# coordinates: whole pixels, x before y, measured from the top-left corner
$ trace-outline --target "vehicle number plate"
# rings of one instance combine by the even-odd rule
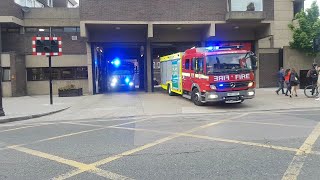
[[[241,94],[238,92],[234,93],[227,93],[227,96],[239,96]]]

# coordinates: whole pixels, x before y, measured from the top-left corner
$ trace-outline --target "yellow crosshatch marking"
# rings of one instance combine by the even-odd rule
[[[252,142],[242,141],[229,139],[221,138],[217,138],[206,136],[192,134],[184,133],[176,133],[164,131],[153,130],[137,128],[119,127],[113,127],[111,128],[119,129],[135,131],[150,132],[162,134],[180,135],[182,136],[196,138],[201,139],[205,139],[210,141],[223,142],[227,143],[240,144],[250,146],[260,147],[277,150],[293,152],[298,152],[299,150],[300,149],[287,147],[281,146],[277,146],[269,144],[264,144]],[[95,125],[80,123],[70,123],[72,124],[88,126],[100,127],[104,127],[105,126],[99,125]],[[317,152],[311,151],[310,154],[319,155],[320,155],[320,152]],[[226,121],[226,123],[231,122],[239,122],[237,121]],[[280,125],[281,126],[283,124],[274,124],[278,126]],[[301,127],[299,126],[291,126],[294,127]],[[273,122],[272,125],[274,125]]]
[[[185,132],[180,133],[143,129],[137,128],[119,127],[119,126],[148,120],[153,118],[132,121],[111,126],[95,125],[82,123],[85,122],[91,122],[89,121],[78,121],[70,122],[48,123],[51,124],[70,124],[87,126],[98,127],[95,129],[58,136],[36,141],[30,144],[52,140],[80,134],[109,128],[120,129],[135,131],[151,132],[170,135],[169,136],[122,153],[101,160],[91,164],[86,164],[38,151],[22,147],[20,147],[28,144],[15,145],[7,146],[6,149],[11,149],[15,150],[46,159],[78,168],[74,170],[54,178],[56,180],[66,179],[85,172],[89,172],[109,179],[130,179],[130,178],[111,172],[100,169],[97,167],[141,151],[155,146],[179,137],[189,137],[201,139],[205,139],[210,141],[230,143],[258,147],[291,152],[296,152],[295,156],[283,177],[283,180],[293,180],[297,179],[308,153],[309,154],[320,155],[320,152],[311,150],[313,146],[320,134],[320,123],[316,126],[303,145],[299,149],[281,146],[276,146],[269,144],[265,144],[220,138],[217,138],[206,136],[191,134],[194,132],[209,127],[223,123],[243,123],[290,127],[303,128],[313,128],[310,126],[290,125],[275,123],[270,123],[251,121],[242,121],[234,120],[252,113],[245,113],[238,116],[215,122],[207,124],[197,127]],[[41,126],[42,125],[47,125],[45,124],[30,125],[18,128],[9,129],[9,131],[13,131],[21,129]]]
[[[18,151],[23,152],[27,154],[39,157],[53,161],[63,164],[71,166],[79,169],[80,170],[88,171],[90,172],[109,179],[132,179],[127,177],[114,173],[100,169],[92,165],[89,165],[72,160],[67,159],[63,158],[53,155],[30,149],[22,147],[12,147],[10,148]]]
[[[174,139],[179,137],[184,136],[181,134],[175,134],[158,140],[128,151],[106,158],[91,164],[92,165],[96,167],[103,165],[121,158],[127,156],[141,151],[155,146]],[[247,114],[241,114],[241,115],[226,119],[211,123],[201,126],[194,128],[183,133],[190,133],[216,125],[238,118],[248,115],[250,113],[245,113]],[[58,176],[60,177],[55,178],[55,180],[62,180],[67,179],[87,171],[89,170],[83,170],[79,169],[81,170],[75,170],[65,174]]]
[[[317,124],[317,125],[305,141],[303,145],[300,147],[289,166],[282,179],[283,180],[295,180],[297,179],[304,164],[308,154],[310,154],[315,143],[319,137],[320,135],[320,123]]]

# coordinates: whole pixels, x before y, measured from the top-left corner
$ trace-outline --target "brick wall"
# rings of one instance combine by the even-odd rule
[[[37,34],[29,33],[22,34],[16,33],[4,33],[2,39],[3,52],[9,52],[13,51],[24,54],[32,54],[32,37],[36,35]],[[66,54],[86,54],[86,43],[85,45],[86,40],[85,39],[80,37],[80,33],[55,33],[56,36],[61,36],[63,41],[63,53]],[[73,36],[78,36],[78,40],[74,41],[70,38]],[[40,33],[40,36],[46,36],[45,34],[41,35]]]
[[[0,16],[14,16],[21,19],[23,18],[23,13],[20,6],[15,3],[14,4],[14,0],[0,0]]]
[[[227,10],[227,0],[156,0],[84,0],[80,0],[80,12],[81,20],[92,20],[115,21],[224,21]],[[274,16],[274,0],[264,0],[264,9],[267,13],[267,20],[272,20]]]

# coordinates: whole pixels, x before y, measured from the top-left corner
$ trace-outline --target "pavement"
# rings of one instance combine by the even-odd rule
[[[195,106],[192,102],[179,96],[168,96],[164,91],[157,89],[155,93],[133,92],[122,92],[90,96],[73,97],[69,98],[54,97],[54,105],[49,105],[49,96],[43,96],[24,97],[14,98],[4,98],[3,103],[6,116],[0,118],[0,123],[4,122],[29,119],[50,115],[49,117],[45,117],[46,121],[50,120],[54,121],[63,120],[75,120],[91,118],[122,117],[148,116],[182,114],[198,114],[232,112],[285,110],[292,109],[309,109],[320,108],[320,102],[313,99],[309,99],[305,97],[302,90],[298,91],[299,97],[291,99],[282,95],[276,95],[274,88],[266,88],[264,89],[257,89],[256,94],[256,99],[248,100],[241,104],[212,104],[202,107]],[[42,121],[39,118],[32,121]],[[73,116],[75,112],[79,116]],[[59,112],[59,114],[53,114]]]
[[[41,117],[49,115],[60,112],[69,108],[74,104],[75,104],[82,99],[82,97],[68,98],[64,98],[54,97],[54,104],[50,106],[49,100],[49,96],[26,96],[22,97],[17,97],[3,98],[3,106],[6,116],[0,118],[0,123],[5,123],[15,121],[25,120],[35,118]]]

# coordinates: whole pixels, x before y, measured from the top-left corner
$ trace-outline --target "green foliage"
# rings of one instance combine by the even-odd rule
[[[319,8],[316,2],[315,0],[312,4],[311,8],[307,9],[306,12],[302,11],[297,14],[296,14],[295,18],[299,24],[296,26],[290,23],[289,28],[292,30],[293,34],[293,40],[294,41],[290,42],[290,47],[298,50],[305,53],[309,56],[316,56],[316,54],[318,54],[313,52],[313,39],[319,36],[320,36],[320,27],[319,12]]]

